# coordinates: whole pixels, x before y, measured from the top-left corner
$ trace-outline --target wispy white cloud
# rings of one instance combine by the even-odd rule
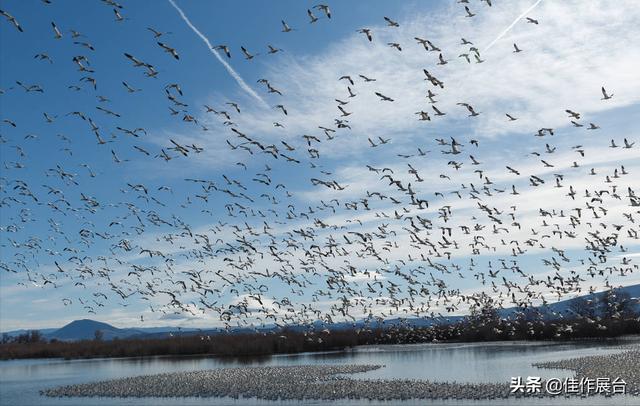
[[[640,17],[632,4],[609,8],[602,3],[540,2],[535,9],[540,25],[529,24],[519,17],[500,43],[481,55],[484,63],[475,63],[470,47],[459,44],[461,35],[475,44],[489,43],[495,38],[495,27],[513,24],[513,9],[531,7],[527,1],[495,4],[473,18],[466,18],[447,8],[426,15],[416,12],[397,29],[373,25],[374,42],[370,43],[359,34],[353,34],[313,55],[282,55],[276,64],[267,63],[263,75],[285,94],[276,101],[285,105],[289,114],[285,116],[278,110],[247,106],[233,120],[242,131],[255,138],[273,142],[283,139],[295,146],[304,146],[301,134],[313,134],[324,140],[316,146],[324,158],[369,160],[376,158],[376,151],[368,149],[367,138],[388,137],[396,150],[412,145],[423,145],[446,134],[466,133],[474,137],[530,136],[542,127],[557,127],[569,124],[564,109],[569,108],[582,112],[586,121],[598,113],[635,104],[640,100],[640,83],[635,78],[634,66],[640,63],[640,52],[633,44],[634,21]],[[343,108],[352,114],[346,118],[352,130],[337,130],[335,142],[327,141],[318,126],[334,127],[334,118],[341,118],[335,98],[350,102]],[[441,49],[447,65],[436,65],[439,52],[427,52],[414,40],[414,36],[425,36]],[[435,106],[448,115],[436,118],[425,95],[429,88],[437,94]],[[436,88],[425,82],[424,68],[444,82],[444,89]],[[603,84],[617,95],[605,103],[601,101],[600,88]],[[348,98],[347,81],[337,79],[348,74],[357,82],[351,88],[357,97]],[[473,118],[467,117],[468,111],[457,102],[469,102],[481,115]],[[220,150],[220,143],[213,144],[207,134],[195,135],[215,150]],[[420,110],[428,111],[433,119],[429,122],[420,121],[415,113]],[[380,101],[374,92],[379,92],[396,99],[393,103]],[[403,47],[402,53],[388,46],[386,42],[399,42]],[[359,73],[377,80],[368,84],[359,78]],[[517,42],[523,53],[513,54],[512,42]],[[202,116],[203,121],[215,126],[218,120]],[[217,163],[218,154],[201,163]],[[510,123],[504,113],[514,115],[518,120]],[[470,65],[458,54],[470,54]],[[274,121],[283,124],[284,128],[274,127]]]
[[[277,270],[282,264],[269,257],[268,243],[289,249],[281,238],[294,229],[315,228],[318,246],[331,235],[341,242],[346,231],[375,233],[382,222],[388,224],[394,238],[374,238],[373,246],[381,252],[384,246],[385,264],[370,256],[360,257],[350,245],[351,254],[321,260],[323,265],[336,270],[348,263],[357,267],[357,272],[344,278],[359,290],[372,274],[395,280],[394,265],[424,253],[451,266],[467,262],[475,235],[481,235],[493,250],[483,250],[478,258],[510,258],[514,240],[527,252],[515,258],[527,265],[526,272],[542,278],[549,269],[539,267],[540,255],[548,255],[550,247],[572,251],[573,264],[585,257],[584,238],[597,227],[603,215],[594,202],[584,196],[585,190],[606,190],[607,224],[628,224],[624,216],[632,211],[625,193],[627,187],[639,188],[637,149],[609,148],[610,139],[633,138],[635,130],[615,123],[637,120],[637,104],[640,100],[640,82],[635,71],[640,62],[640,52],[635,44],[640,10],[632,1],[604,2],[502,2],[478,12],[475,18],[463,17],[454,6],[431,13],[414,12],[396,28],[373,26],[374,40],[371,44],[359,34],[349,35],[312,55],[282,55],[275,66],[267,63],[262,73],[284,96],[273,96],[289,113],[264,108],[264,101],[224,60],[172,0],[168,1],[256,103],[243,106],[242,114],[230,113],[237,128],[252,138],[282,148],[281,140],[297,148],[292,154],[303,162],[294,168],[261,153],[230,152],[220,134],[227,134],[234,145],[240,142],[212,113],[197,118],[213,131],[203,133],[198,126],[170,138],[205,147],[205,151],[183,160],[209,172],[240,160],[257,167],[269,162],[291,186],[299,209],[336,198],[342,203],[337,212],[316,210],[306,218],[298,217],[274,228],[275,242],[254,242],[266,255],[254,261],[251,268]],[[225,284],[210,270],[226,269],[221,259],[196,259],[188,253],[199,246],[192,237],[182,236],[175,245],[156,240],[158,236],[148,231],[136,244],[157,249],[174,258],[173,275],[195,267],[208,270],[203,274],[216,279],[210,286],[220,287]],[[411,185],[419,197],[429,200],[429,209],[407,208],[366,194],[375,191],[406,201],[407,195],[380,178],[382,174],[367,170],[365,164],[393,169],[393,177]],[[423,235],[438,243],[445,231],[439,227],[450,228],[459,248],[444,247],[437,252],[414,244],[405,219],[416,214],[433,221],[434,229]],[[308,167],[307,143],[301,135],[315,135],[322,141],[312,143],[322,156],[315,163],[331,173],[320,175]],[[253,307],[260,305],[245,290],[232,294],[225,290],[220,301],[226,305],[247,302]],[[573,128],[564,109],[579,111],[582,115],[581,123],[596,122],[603,128],[593,131]],[[451,287],[465,286],[464,292],[478,292],[485,287],[465,288],[474,282],[470,271],[463,280],[455,275],[441,275]],[[449,142],[452,136],[464,145],[460,154],[442,154],[436,138]],[[340,117],[335,98],[344,100],[351,130],[336,128],[333,120]],[[135,324],[139,318],[139,308],[109,313],[108,317]],[[428,37],[440,50],[447,64],[437,65],[439,52],[426,52],[413,37]],[[347,188],[341,191],[310,184],[309,177],[335,179]],[[489,44],[479,56],[485,61],[477,64],[469,47],[460,44],[461,35],[475,44]],[[479,202],[502,213],[499,231],[478,207]],[[297,266],[308,260],[304,242],[287,257]],[[277,282],[260,280],[272,284],[264,305],[272,310],[278,289],[286,291]],[[436,106],[447,114],[436,118],[425,95],[428,89],[436,93]],[[425,82],[424,68],[444,82],[443,90]],[[569,215],[575,208],[583,209],[582,223],[571,229]],[[541,126],[555,128],[555,135],[539,138],[533,136]],[[535,9],[540,25],[528,24],[521,18]],[[309,292],[327,283],[323,274],[307,285]],[[459,102],[469,102],[481,115],[471,118]],[[348,74],[357,82],[350,86],[356,97],[349,97],[346,81],[337,78]],[[418,147],[430,152],[423,157],[399,158],[398,153],[415,154]],[[448,205],[454,213],[446,221],[440,218],[437,210]],[[612,100],[600,101],[603,84],[616,95]],[[328,140],[318,126],[335,128],[335,140]],[[622,232],[618,243],[633,248],[636,243]],[[431,114],[432,121],[422,122],[415,113],[423,109]],[[208,233],[205,219],[191,229],[196,233]],[[387,144],[371,148],[367,137],[378,143],[378,137],[391,140]],[[545,185],[530,186],[531,174],[545,179]],[[320,229],[312,225],[315,218],[336,228]],[[465,235],[461,228],[476,226],[485,231]],[[359,210],[346,210],[344,202],[359,201]],[[395,99],[393,103],[381,101],[373,92],[379,92]],[[408,172],[410,163],[425,180],[421,182]],[[541,218],[540,209],[555,211],[553,219]],[[213,317],[197,317],[196,323],[219,322]],[[116,269],[112,278],[124,278],[128,269]],[[577,202],[567,196],[569,185],[577,191]],[[623,163],[630,174],[613,177]],[[386,45],[389,41],[402,44],[402,53]],[[611,256],[609,264],[619,266],[623,256]],[[226,232],[215,237],[233,241],[236,235]],[[587,154],[582,158],[573,146],[580,143]],[[576,233],[577,238],[553,232],[563,229]],[[186,305],[195,295],[188,291],[181,299]],[[286,271],[298,276],[308,274],[297,268]],[[603,286],[603,278],[588,281],[594,286]],[[468,192],[472,187],[480,190],[472,200]],[[284,214],[287,202],[273,206]],[[521,172],[520,176],[506,170],[507,164]],[[308,294],[291,300],[308,303]],[[145,310],[145,319],[162,317]],[[361,200],[367,198],[372,210],[365,210]],[[513,54],[514,41],[524,52]],[[531,237],[537,240],[531,247],[523,243]],[[514,115],[519,120],[510,122],[504,113]],[[377,79],[366,83],[358,74]],[[458,55],[466,53],[470,56],[471,64]],[[478,148],[470,144],[470,139],[480,140]],[[585,203],[594,207],[596,215],[585,208]],[[450,162],[462,164],[461,169],[453,169]],[[514,21],[514,10],[524,10],[518,17]],[[580,168],[571,168],[572,161],[580,162]],[[563,175],[558,188],[555,174]],[[469,154],[481,162],[474,166]],[[512,185],[520,194],[510,195]],[[496,36],[496,28],[507,27]],[[141,260],[138,254],[127,261]],[[611,196],[616,189],[620,199]]]
[[[260,103],[261,106],[266,107],[267,104],[243,79],[231,66],[228,62],[224,60],[210,42],[208,38],[197,29],[192,23],[180,7],[172,0],[168,0],[171,5],[177,10],[180,16],[194,33],[205,43],[208,49],[218,60],[225,68],[243,90]]]
[[[523,12],[509,25],[493,40],[482,50],[485,52],[490,49],[493,45],[507,34],[513,27],[516,24],[535,8],[543,0],[538,0]]]

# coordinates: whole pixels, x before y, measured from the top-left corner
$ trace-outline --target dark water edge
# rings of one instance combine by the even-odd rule
[[[640,343],[640,336],[605,341],[587,340],[564,342],[503,342],[362,346],[343,351],[257,357],[165,356],[138,358],[117,358],[77,360],[45,359],[15,360],[0,363],[0,404],[5,405],[157,405],[189,405],[300,404],[296,401],[282,401],[274,402],[257,399],[199,398],[48,398],[41,396],[39,391],[57,386],[92,382],[132,376],[223,368],[262,366],[331,364],[383,364],[385,368],[351,376],[356,379],[426,379],[434,381],[481,382],[509,382],[510,376],[572,377],[572,371],[537,369],[530,364],[598,354],[613,354]],[[407,405],[455,404],[538,405],[547,404],[640,405],[640,398],[618,396],[614,398],[592,397],[585,399],[575,398],[517,399],[483,401],[427,400],[401,402]],[[364,400],[343,400],[331,402],[310,400],[302,403],[306,405],[335,404],[371,405],[381,404],[390,405],[400,402],[371,402]]]

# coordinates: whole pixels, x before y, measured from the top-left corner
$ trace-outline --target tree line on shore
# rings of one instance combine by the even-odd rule
[[[640,333],[640,318],[631,299],[626,295],[611,291],[604,294],[597,302],[585,299],[574,300],[566,313],[553,318],[534,308],[525,309],[503,318],[489,300],[480,307],[472,309],[471,314],[454,322],[435,319],[432,324],[423,327],[401,322],[390,325],[355,325],[351,328],[329,329],[310,328],[305,330],[298,328],[285,328],[277,330],[248,332],[222,332],[213,334],[183,333],[161,338],[136,338],[105,340],[98,329],[93,340],[70,341],[48,340],[36,330],[14,337],[3,336],[0,345],[0,359],[39,358],[67,358],[130,357],[173,355],[258,356],[275,354],[341,350],[359,345],[404,344],[435,342],[470,342],[524,340],[554,340],[607,338]]]

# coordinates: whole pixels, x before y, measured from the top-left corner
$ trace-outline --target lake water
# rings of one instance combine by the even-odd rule
[[[57,386],[139,375],[245,366],[303,365],[316,364],[382,364],[385,368],[351,376],[358,379],[401,378],[465,382],[509,382],[512,376],[570,377],[573,371],[539,369],[530,365],[535,362],[551,361],[583,356],[608,354],[622,351],[626,345],[640,344],[640,336],[617,341],[599,342],[518,342],[365,346],[339,352],[286,355],[239,359],[206,357],[156,357],[140,359],[48,360],[26,360],[0,361],[0,405],[7,405],[128,405],[212,405],[277,404],[273,402],[250,399],[237,400],[229,398],[210,399],[188,398],[173,399],[97,398],[48,398],[40,395],[39,390]],[[463,404],[544,404],[581,405],[585,404],[640,405],[640,397],[626,397],[610,398],[597,397],[586,399],[528,399],[518,400],[468,401]],[[460,402],[419,400],[402,404],[460,404]],[[341,401],[334,404],[393,404],[397,403],[359,401]],[[308,401],[307,405],[326,404],[326,402]],[[293,404],[298,402],[283,402]]]

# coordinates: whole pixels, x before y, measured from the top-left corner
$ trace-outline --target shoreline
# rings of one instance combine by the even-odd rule
[[[532,394],[511,394],[509,383],[479,383],[437,382],[425,380],[390,379],[354,379],[343,375],[372,371],[384,365],[314,365],[308,366],[253,367],[224,368],[213,370],[182,372],[138,376],[77,385],[70,385],[43,390],[40,394],[51,397],[100,397],[135,398],[158,397],[174,398],[181,397],[209,397],[254,398],[273,401],[362,399],[379,401],[421,399],[482,400],[516,398],[536,398],[581,396],[581,394],[567,394],[553,395],[543,392]],[[569,369],[575,371],[577,378],[623,378],[626,383],[626,396],[640,396],[640,348],[636,348],[618,354],[590,356],[543,363],[532,364],[541,368]]]
[[[130,356],[104,356],[104,355],[76,357],[23,357],[5,358],[0,355],[0,364],[5,361],[28,360],[76,361],[103,360],[147,359],[160,358],[203,358],[240,359],[255,359],[273,357],[303,355],[307,354],[340,353],[353,351],[358,348],[377,347],[389,347],[399,345],[405,346],[438,345],[467,344],[467,345],[476,344],[490,345],[521,344],[549,345],[576,342],[582,342],[591,343],[636,340],[640,339],[640,334],[628,334],[614,337],[586,337],[559,339],[515,340],[460,341],[454,340],[431,342],[405,343],[379,343],[363,344],[336,349],[330,349],[315,351],[285,352],[276,352],[261,354],[239,354],[235,355],[231,354],[202,353],[182,354],[161,354]]]

